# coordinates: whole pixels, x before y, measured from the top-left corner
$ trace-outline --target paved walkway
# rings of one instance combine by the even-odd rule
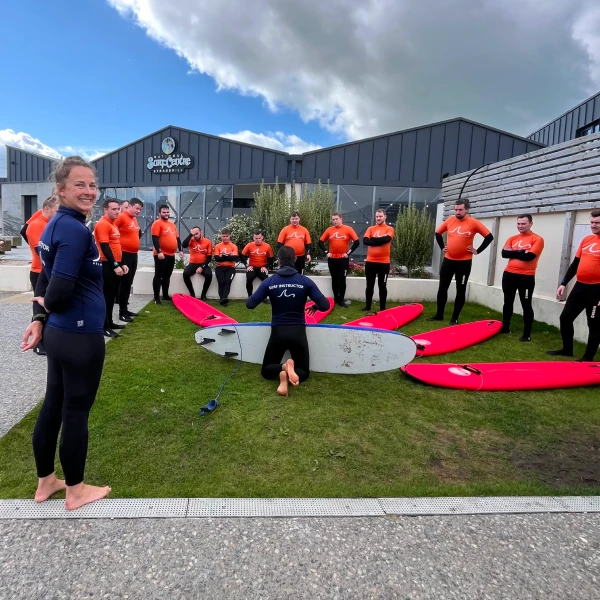
[[[277,519],[197,519],[70,521],[0,521],[0,598],[78,598],[170,598],[245,598],[343,599],[350,598],[453,599],[591,599],[600,597],[600,515],[519,515],[458,517]]]
[[[4,436],[9,430],[34,408],[44,395],[46,378],[46,359],[31,352],[21,353],[20,346],[24,332],[31,319],[32,312],[30,300],[33,294],[25,293],[0,292],[0,437]],[[151,300],[150,296],[133,295],[130,304],[131,309],[136,312],[145,306]],[[117,312],[115,308],[115,317],[118,318]]]

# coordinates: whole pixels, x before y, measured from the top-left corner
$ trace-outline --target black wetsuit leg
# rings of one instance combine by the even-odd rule
[[[137,270],[138,258],[138,253],[122,252],[122,264],[128,267],[128,273],[123,275],[120,279],[120,283],[118,295],[119,311],[122,314],[127,312],[128,308],[128,304],[131,292],[133,281]]]
[[[212,271],[206,262],[202,264],[194,263],[189,263],[185,268],[183,272],[183,279],[191,297],[195,297],[194,289],[191,281],[191,277],[197,274],[197,268],[202,268],[201,274],[204,278],[204,281],[201,293],[201,298],[205,298],[212,281]]]
[[[269,275],[263,272],[259,267],[254,267],[252,271],[246,271],[246,290],[249,298],[253,292],[253,281],[258,277],[261,282],[265,280]]]
[[[305,381],[310,377],[309,362],[309,349],[305,325],[282,325],[278,326],[272,326],[269,341],[266,348],[261,371],[261,375],[266,379],[277,379],[282,369],[282,359],[285,352],[289,350],[295,365],[295,371],[301,381]]]
[[[510,332],[510,325],[514,308],[514,303],[518,287],[518,281],[517,274],[504,271],[502,279],[502,288],[504,297],[502,327],[503,332]]]
[[[298,273],[302,274],[305,267],[306,259],[306,255],[302,255],[297,257],[294,265]]]
[[[377,275],[378,281],[379,298],[380,310],[385,310],[386,306],[387,294],[387,281],[390,269],[390,263],[378,263],[378,271]]]
[[[331,281],[334,300],[337,304],[343,304],[345,298],[346,284],[346,278],[349,265],[349,259],[339,258],[340,259],[328,258],[328,266],[331,277]]]
[[[164,261],[165,262],[163,274],[161,280],[161,285],[163,296],[163,298],[167,298],[169,295],[170,280],[174,269],[175,263],[175,255],[171,256],[165,256]]]
[[[113,322],[113,310],[115,302],[115,299],[118,295],[120,283],[120,277],[115,273],[114,268],[108,261],[102,261],[103,287],[106,309],[105,328],[110,329]]]
[[[35,288],[40,274],[36,272],[30,271],[29,275],[30,279],[30,283],[32,287],[32,291],[35,292]]]
[[[154,299],[156,300],[160,298],[160,293],[161,285],[167,265],[166,261],[167,257],[166,256],[161,260],[156,256],[154,256],[155,271],[152,284],[153,288]]]
[[[217,266],[215,270],[216,277],[218,282],[218,291],[220,300],[228,299],[231,283],[235,275],[235,267],[227,267]]]
[[[584,360],[593,361],[600,342],[600,284],[584,284],[577,281],[568,297],[560,318],[560,329],[563,342],[563,350],[567,353],[573,353],[574,327],[573,322],[585,309],[589,329],[587,346],[584,355]]]
[[[534,320],[534,313],[532,303],[533,294],[535,287],[535,275],[518,274],[519,280],[518,291],[521,304],[523,311],[524,328],[523,333],[523,338],[530,338]]]
[[[375,283],[376,278],[378,282],[380,310],[384,310],[386,305],[387,295],[387,279],[390,268],[390,263],[379,263],[366,261],[365,265],[366,289],[365,293],[366,299],[366,306],[368,310],[371,310]]]
[[[50,327],[44,327],[44,338],[48,364],[46,395],[33,430],[33,448],[38,477],[45,477],[53,473],[58,435],[62,425],[59,455],[67,485],[72,486],[83,482],[88,443],[88,417],[98,389],[102,373],[105,353],[105,343],[103,334],[78,334],[66,332]]]

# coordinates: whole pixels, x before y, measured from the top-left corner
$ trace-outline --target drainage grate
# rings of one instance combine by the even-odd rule
[[[600,497],[598,496],[583,497],[579,496],[574,496],[570,497],[556,497],[556,500],[560,502],[564,506],[567,511],[574,512],[600,512]]]
[[[552,497],[450,497],[446,498],[387,498],[379,499],[386,514],[407,515],[437,515],[515,513],[565,512],[565,506]]]
[[[210,498],[198,498],[189,500],[188,517],[285,517],[308,516],[316,517],[325,516],[384,516],[384,512],[378,500],[374,499],[281,498],[265,499],[251,498],[247,499],[241,498],[218,499]]]
[[[32,500],[0,500],[0,519],[55,519],[78,518],[153,518],[186,517],[188,499],[182,498],[166,499],[106,499],[90,504],[74,511],[67,511],[64,506],[64,500],[50,500],[39,504]]]

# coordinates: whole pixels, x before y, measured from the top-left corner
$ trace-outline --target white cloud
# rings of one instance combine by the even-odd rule
[[[306,0],[294,3],[277,0],[220,0],[218,7],[208,0],[106,0],[125,16],[132,16],[148,35],[186,59],[192,68],[213,77],[219,89],[233,89],[242,94],[262,97],[272,111],[284,106],[350,140],[458,116],[463,116],[525,135],[584,98],[590,90],[600,88],[600,50],[597,0],[468,0],[416,2],[412,0],[327,0]]]
[[[103,149],[99,150],[94,148],[64,146],[58,148],[63,154],[68,155],[74,155],[82,157],[85,161],[92,161],[112,151],[114,148],[107,149]]]
[[[29,134],[24,132],[16,132],[11,129],[0,130],[0,177],[6,177],[6,147],[7,145],[19,148],[27,151],[36,153],[53,158],[61,158],[61,154],[53,148],[45,144],[38,139],[33,137]]]
[[[236,133],[228,133],[220,134],[220,137],[227,138],[241,142],[268,148],[293,154],[300,154],[321,148],[321,146],[307,142],[295,135],[287,135],[282,132],[268,132],[267,134],[257,133],[247,130]]]

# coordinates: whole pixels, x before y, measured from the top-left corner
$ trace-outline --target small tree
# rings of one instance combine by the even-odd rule
[[[252,217],[248,215],[239,214],[237,215],[233,215],[227,222],[226,228],[230,230],[232,242],[236,244],[240,252],[242,251],[246,244],[252,241],[254,228],[254,221]],[[220,242],[220,234],[217,234],[219,240]]]
[[[312,256],[316,258],[323,258],[324,254],[318,246],[318,240],[323,233],[331,224],[331,215],[335,208],[334,195],[328,181],[327,185],[323,185],[319,179],[317,186],[311,192],[306,185],[303,188],[302,199],[298,205],[298,209],[301,217],[301,224],[308,229],[311,237],[312,247]]]
[[[392,246],[392,259],[400,266],[406,266],[409,279],[414,270],[423,270],[432,253],[434,234],[434,221],[426,210],[417,208],[413,203],[410,207],[403,207],[398,216],[395,228],[395,235]]]
[[[266,185],[262,181],[259,191],[253,195],[255,203],[252,216],[255,228],[259,229],[264,232],[265,239],[272,247],[275,252],[277,248],[277,238],[282,228],[289,224],[290,213],[297,209],[297,200],[294,187],[292,184],[292,197],[288,200],[285,190],[281,190],[276,179],[276,184],[273,186]]]

